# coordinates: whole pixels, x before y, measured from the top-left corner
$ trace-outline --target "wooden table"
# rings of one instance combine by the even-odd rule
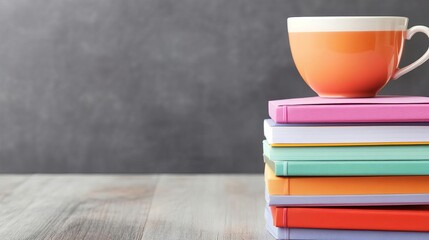
[[[107,240],[160,239],[164,240],[179,239],[259,239],[274,239],[265,231],[263,213],[264,203],[263,177],[259,175],[0,175],[0,240],[70,239]]]

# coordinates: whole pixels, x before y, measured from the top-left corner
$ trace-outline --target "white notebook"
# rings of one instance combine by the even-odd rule
[[[357,124],[278,124],[269,118],[264,121],[264,134],[269,144],[323,144],[366,143],[429,143],[429,123],[379,123],[367,124],[363,123]]]

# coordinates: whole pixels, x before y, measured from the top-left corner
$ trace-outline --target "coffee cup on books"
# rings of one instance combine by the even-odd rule
[[[407,29],[408,18],[404,17],[370,16],[354,16],[352,17],[296,17],[288,18],[287,24],[291,51],[296,67],[304,80],[320,97],[374,97],[389,80],[398,78],[416,68],[429,59],[429,48],[419,59],[405,67],[398,68],[405,39],[410,39],[416,32],[421,32],[429,36],[429,28],[424,26],[417,26]]]

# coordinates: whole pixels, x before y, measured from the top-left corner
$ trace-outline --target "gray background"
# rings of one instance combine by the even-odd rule
[[[344,15],[397,15],[410,17],[410,25],[429,24],[429,1],[421,0],[371,1],[246,0],[0,0],[0,172],[262,172],[262,120],[267,117],[267,100],[315,95],[302,81],[293,64],[287,38],[286,19],[291,16]],[[385,87],[384,93],[429,95],[429,63]],[[417,35],[407,43],[401,65],[411,62],[424,52],[428,42],[424,35]]]

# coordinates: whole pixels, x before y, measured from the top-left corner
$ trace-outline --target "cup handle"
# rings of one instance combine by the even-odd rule
[[[403,75],[413,70],[425,62],[429,59],[429,47],[428,49],[419,59],[405,67],[398,69],[393,75],[392,79],[396,80],[397,79]],[[425,26],[414,26],[406,31],[406,40],[410,40],[415,33],[420,32],[424,33],[425,34],[429,37],[429,28]]]

